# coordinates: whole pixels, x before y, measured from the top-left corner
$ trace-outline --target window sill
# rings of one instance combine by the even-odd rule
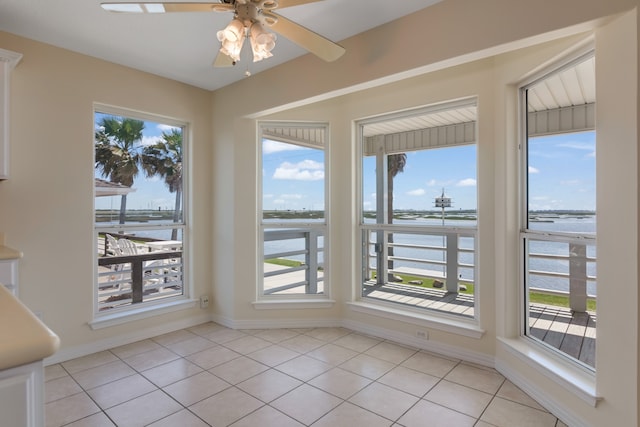
[[[473,338],[480,339],[486,332],[473,321],[468,321],[447,317],[413,312],[376,304],[369,303],[361,301],[347,303],[351,310],[367,314],[399,321],[415,325]]]
[[[255,301],[252,303],[255,309],[265,310],[276,309],[278,310],[283,309],[312,309],[331,308],[335,304],[335,300],[325,299],[312,299],[309,298],[305,299],[283,299],[263,300]]]
[[[533,370],[543,375],[595,408],[602,398],[596,394],[596,388],[595,373],[579,366],[559,356],[555,356],[522,338],[509,339],[505,338],[498,338],[499,345],[519,360],[527,365]]]
[[[155,304],[120,312],[109,314],[101,315],[89,323],[90,327],[95,330],[122,324],[163,314],[196,307],[198,301],[191,299],[180,299],[180,300]]]

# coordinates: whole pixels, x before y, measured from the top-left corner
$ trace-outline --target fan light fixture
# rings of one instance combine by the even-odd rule
[[[220,52],[230,57],[234,63],[240,61],[240,53],[244,44],[245,38],[249,38],[250,43],[253,54],[253,63],[272,56],[271,50],[275,47],[276,35],[265,30],[264,26],[258,21],[254,22],[248,27],[240,20],[236,18],[231,21],[225,29],[217,32],[217,38],[221,43]]]

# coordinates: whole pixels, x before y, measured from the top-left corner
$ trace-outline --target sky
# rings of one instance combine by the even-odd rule
[[[164,181],[158,177],[146,178],[142,170],[135,179],[132,187],[136,190],[128,194],[127,199],[127,210],[145,209],[158,210],[159,208],[163,210],[173,210],[175,205],[175,193],[169,193],[168,188]],[[176,127],[150,121],[144,121],[145,125],[143,131],[141,146],[152,145],[161,139],[162,132],[169,132],[173,129],[181,129]],[[109,196],[95,198],[95,209],[108,209],[119,210],[121,196]],[[98,129],[99,123],[103,117],[112,115],[96,113],[95,120],[95,128]],[[98,178],[109,180],[109,177],[103,177],[101,173],[96,169],[93,175]]]
[[[583,132],[536,138],[529,141],[529,210],[595,210],[595,132]],[[475,145],[461,146],[408,152],[404,171],[398,174],[394,181],[394,210],[435,210],[435,197],[440,197],[443,190],[452,201],[452,207],[446,211],[477,209],[477,154]],[[325,155],[321,150],[264,140],[262,158],[263,210],[324,210]],[[176,196],[168,192],[167,186],[157,177],[147,178],[141,173],[135,180],[133,187],[136,191],[129,194],[127,201],[127,209],[173,209]],[[376,201],[375,186],[375,158],[365,158],[362,163],[363,177],[363,193],[362,198],[364,210],[374,210]],[[145,120],[142,144],[149,145],[157,141],[163,131],[168,131],[173,127]],[[96,197],[96,209],[119,209],[120,197]],[[96,126],[102,116],[96,114]],[[95,177],[102,178],[96,169]]]
[[[529,142],[529,174],[530,210],[595,210],[595,132],[583,132],[535,138]],[[394,210],[435,210],[435,198],[444,192],[452,201],[452,207],[446,210],[476,210],[477,206],[477,149],[475,145],[461,146],[408,152],[404,171],[398,174],[394,181]],[[316,210],[324,206],[323,180],[324,176],[324,157],[322,151],[299,147],[270,141],[264,141],[263,146],[263,210]],[[375,179],[375,158],[363,159],[363,210],[374,210],[376,202]]]

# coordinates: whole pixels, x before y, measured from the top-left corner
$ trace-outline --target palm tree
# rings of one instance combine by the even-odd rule
[[[144,147],[142,155],[142,166],[147,176],[151,176],[158,175],[163,178],[171,193],[176,193],[173,222],[178,222],[180,219],[183,184],[182,175],[183,170],[182,165],[182,144],[183,140],[181,131],[176,129],[171,129],[170,133],[163,132],[161,140],[154,144]],[[171,239],[176,241],[177,235],[177,229],[173,229]]]
[[[96,131],[95,138],[95,168],[101,171],[103,177],[107,177],[112,182],[131,187],[139,171],[140,157],[138,150],[143,134],[144,125],[143,121],[128,118],[110,117],[104,117],[99,124],[100,130]],[[124,225],[126,212],[126,194],[122,194],[121,201],[119,223]]]
[[[393,223],[393,194],[394,190],[393,186],[394,180],[397,174],[403,172],[406,163],[407,157],[405,153],[401,153],[397,154],[392,154],[388,155],[387,162],[388,181],[387,190],[387,202],[388,224]],[[392,245],[393,241],[393,234],[389,232],[388,237],[388,271],[390,272],[393,268],[393,261],[391,258],[394,254]],[[388,272],[388,281],[397,281],[393,274]]]

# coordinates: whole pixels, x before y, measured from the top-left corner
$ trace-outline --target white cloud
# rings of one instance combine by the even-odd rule
[[[462,187],[476,186],[476,179],[471,178],[468,178],[458,181],[455,186]]]
[[[303,198],[304,196],[300,194],[284,194],[279,196],[283,199],[292,200],[299,200]]]
[[[162,140],[163,139],[159,136],[143,136],[141,140],[141,145],[146,146],[150,146],[155,144]]]
[[[422,196],[426,194],[426,191],[423,189],[414,189],[416,190],[411,190],[406,193],[407,195],[414,196]]]
[[[286,180],[311,181],[324,180],[324,164],[311,160],[304,160],[295,164],[287,162],[282,163],[274,172],[273,179]]]
[[[528,168],[528,172],[532,174],[535,173],[539,173],[539,170],[537,168],[530,166]]]
[[[173,130],[175,130],[180,131],[182,129],[180,127],[163,124],[158,124],[157,128],[162,131],[169,133]]]
[[[561,181],[562,186],[563,185],[566,185],[571,186],[578,185],[582,182],[581,181],[577,179],[572,179],[574,180],[567,180]]]
[[[568,141],[568,142],[558,144],[558,147],[569,148],[573,149],[582,150],[593,151],[594,149],[594,145],[593,143],[589,143],[579,142]]]
[[[300,146],[268,140],[263,140],[263,154],[270,154],[278,152],[289,151],[306,150],[307,148]]]
[[[427,182],[427,186],[435,186],[437,185],[437,181],[434,179],[431,180]]]

